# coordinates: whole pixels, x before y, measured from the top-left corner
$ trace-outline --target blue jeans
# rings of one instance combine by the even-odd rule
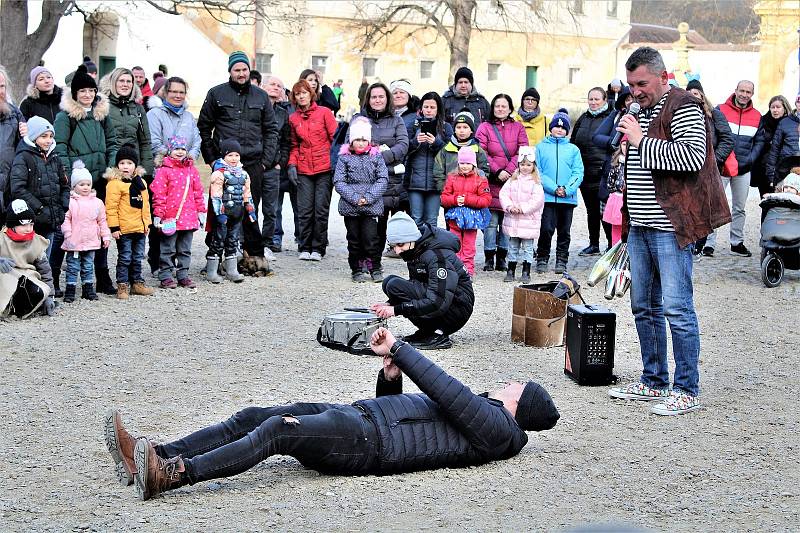
[[[485,230],[484,228],[484,251],[493,251],[497,248],[508,249],[509,243],[508,236],[503,233],[502,230],[503,212],[495,211],[491,211],[491,218],[489,224]]]
[[[66,252],[66,263],[67,267],[66,274],[66,285],[76,285],[79,272],[82,284],[87,284],[94,283],[94,270],[95,250],[77,252],[71,251]]]
[[[140,282],[144,282],[142,270],[142,261],[144,257],[145,243],[145,235],[142,233],[134,233],[132,234],[123,234],[117,241],[118,257],[116,271],[116,281],[119,283]]]
[[[64,251],[61,247],[64,240],[63,234],[60,228],[56,228],[55,230],[43,236],[48,239],[49,243],[46,253],[51,269],[56,270],[60,270],[62,266],[65,255]],[[56,281],[56,286],[58,286],[57,279]]]
[[[692,269],[693,265],[693,244],[680,249],[674,233],[633,225],[630,229],[627,243],[631,262],[631,305],[640,342],[643,365],[642,383],[652,388],[665,389],[669,387],[667,344],[665,317],[669,323],[675,362],[673,388],[695,396],[699,394],[699,376],[698,365],[700,346],[698,322],[693,303]]]
[[[522,262],[533,263],[534,257],[534,239],[523,239],[512,237],[509,240],[510,247],[509,245],[508,262]]]
[[[377,469],[379,441],[375,424],[362,410],[354,406],[319,403],[298,403],[275,407],[249,407],[235,414],[227,420],[195,432],[175,442],[156,446],[156,453],[163,458],[182,455],[190,483],[235,475],[245,471],[271,456],[276,454],[293,456],[305,466],[324,473],[347,474],[365,474]]]
[[[410,210],[410,215],[418,226],[423,223],[427,223],[436,228],[441,202],[441,197],[439,193],[434,191],[420,191],[410,190],[408,194]]]

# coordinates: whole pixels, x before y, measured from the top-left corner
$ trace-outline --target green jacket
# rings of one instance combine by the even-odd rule
[[[145,110],[143,106],[130,99],[123,99],[110,93],[108,97],[111,105],[108,116],[120,147],[129,144],[135,146],[139,153],[139,163],[145,170],[147,176],[153,176],[153,157],[150,130]],[[113,166],[113,161],[109,161],[109,166]]]
[[[119,144],[109,117],[109,102],[106,96],[99,93],[92,105],[91,115],[87,113],[72,97],[70,91],[65,90],[61,105],[62,110],[56,117],[54,126],[57,152],[67,173],[71,174],[73,162],[81,159],[93,177],[93,186],[97,193],[97,197],[104,201],[106,181],[102,176],[108,166],[113,164]]]

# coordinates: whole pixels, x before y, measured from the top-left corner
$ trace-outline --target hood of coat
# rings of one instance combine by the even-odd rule
[[[625,106],[625,101],[626,97],[631,95],[630,86],[624,86],[620,92],[616,97],[614,104],[614,108],[618,111],[621,111]]]
[[[339,151],[339,155],[346,155],[352,153],[355,155],[354,153],[350,151],[350,144],[346,143],[341,146]],[[379,154],[380,152],[376,146],[371,145],[368,152],[369,155],[372,156]]]
[[[26,95],[32,99],[39,100],[44,103],[57,103],[61,101],[63,92],[62,88],[58,86],[54,86],[52,94],[41,94],[39,90],[33,85],[29,84],[26,89]]]
[[[63,91],[60,108],[64,111],[72,118],[76,120],[82,120],[87,118],[87,113],[81,105],[77,101],[72,98],[71,91]],[[92,114],[95,120],[102,121],[108,116],[110,103],[107,96],[101,93],[98,93],[92,105]]]
[[[70,192],[70,199],[80,202],[87,201],[88,199],[92,199],[96,198],[96,192],[93,188],[88,195],[84,196],[80,195],[73,191]]]
[[[154,96],[149,96],[147,100],[147,106],[148,110],[157,108],[162,107],[163,102],[162,101],[158,96],[152,95]]]
[[[131,178],[125,177],[121,171],[116,167],[108,167],[102,176],[108,181],[120,180],[128,182],[131,181]],[[145,170],[142,166],[137,166],[133,174],[143,177],[145,174]]]

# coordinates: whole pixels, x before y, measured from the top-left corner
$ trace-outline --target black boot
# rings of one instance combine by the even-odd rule
[[[530,277],[531,263],[525,262],[523,262],[522,267],[521,283],[529,283],[531,279]]]
[[[71,303],[75,301],[76,293],[76,285],[72,284],[67,284],[66,289],[64,293],[64,303]]]
[[[109,268],[103,269],[98,269],[97,274],[97,291],[103,294],[112,295],[116,295],[117,290],[114,286],[109,274]]]
[[[482,271],[494,271],[494,266],[495,250],[490,251],[485,251],[485,263]]]
[[[556,256],[556,263],[554,271],[557,274],[562,274],[567,271],[568,256]]]
[[[90,283],[86,283],[82,285],[82,291],[81,298],[86,300],[95,301],[99,299],[95,291],[94,284]]]
[[[53,298],[60,298],[64,296],[64,292],[60,289],[60,280],[61,270],[58,268],[52,268],[53,283],[54,287],[54,291]]]
[[[515,278],[515,272],[517,263],[511,260],[508,264],[506,275],[503,281],[506,282],[514,282]]]
[[[505,271],[507,268],[506,259],[507,253],[507,249],[497,248],[496,253],[495,270],[500,271]]]

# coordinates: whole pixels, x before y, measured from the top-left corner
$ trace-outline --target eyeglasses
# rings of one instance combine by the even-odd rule
[[[536,100],[535,98],[531,97],[526,97],[522,99],[524,100],[522,101],[527,102],[535,102]]]

